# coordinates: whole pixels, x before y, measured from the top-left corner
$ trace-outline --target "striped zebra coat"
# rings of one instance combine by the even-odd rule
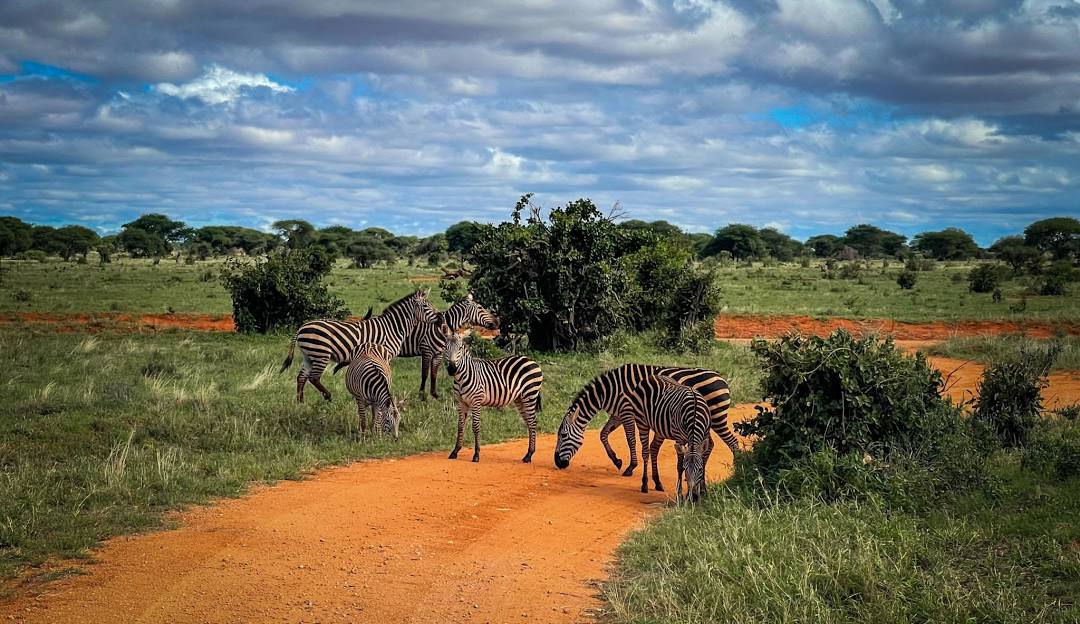
[[[628,390],[618,416],[624,423],[631,419],[636,424],[643,452],[641,492],[648,493],[648,470],[651,457],[655,490],[664,491],[656,470],[656,458],[649,437],[651,432],[656,440],[670,439],[675,442],[679,456],[677,499],[682,497],[682,482],[684,471],[687,478],[687,494],[693,502],[706,492],[704,470],[707,450],[711,448],[710,424],[711,416],[708,404],[702,395],[669,377],[655,375],[644,378]]]
[[[441,312],[438,321],[421,323],[407,336],[398,357],[421,357],[420,397],[425,398],[425,386],[430,378],[429,391],[433,398],[439,398],[436,384],[437,376],[447,339],[439,327],[444,324],[454,331],[460,330],[467,325],[479,326],[489,330],[499,329],[498,317],[475,301],[471,292],[466,298],[450,306],[445,312]],[[372,309],[369,309],[366,318],[370,317]],[[337,368],[348,365],[342,362]]]
[[[322,384],[320,379],[330,361],[339,362],[348,362],[357,346],[364,343],[375,343],[387,348],[392,359],[399,353],[406,338],[420,322],[433,322],[438,319],[438,313],[431,304],[426,290],[419,290],[389,305],[382,314],[369,320],[353,321],[321,320],[311,321],[301,326],[293,339],[280,372],[287,370],[293,361],[295,349],[298,345],[304,362],[297,377],[297,402],[303,402],[305,384],[309,381],[320,391],[326,400],[331,400],[331,394]]]
[[[381,434],[399,437],[399,428],[401,417],[399,406],[394,400],[391,387],[392,373],[390,366],[392,355],[390,350],[380,345],[372,343],[366,343],[358,346],[351,356],[345,379],[346,386],[356,401],[358,413],[360,432],[367,433],[367,411],[369,407],[372,415],[372,428]]]
[[[453,378],[453,391],[457,398],[459,419],[455,446],[448,458],[456,459],[463,444],[466,417],[471,418],[474,441],[473,463],[479,461],[480,451],[480,407],[501,407],[514,404],[527,427],[529,436],[528,450],[521,462],[529,463],[535,451],[537,413],[542,407],[541,395],[543,376],[540,366],[535,362],[522,356],[509,356],[492,360],[477,358],[471,354],[465,342],[466,333],[453,332],[443,325],[442,331],[446,339],[445,355],[448,374]]]
[[[585,430],[589,422],[601,411],[608,413],[610,417],[599,434],[608,456],[617,468],[622,468],[622,462],[610,446],[609,434],[620,425],[624,427],[631,460],[623,475],[631,476],[638,464],[636,443],[634,433],[636,426],[632,419],[625,420],[620,418],[622,404],[626,399],[627,392],[644,378],[655,375],[662,375],[694,390],[704,398],[710,410],[710,428],[734,451],[738,449],[738,442],[726,419],[731,402],[728,384],[717,372],[705,369],[634,364],[625,364],[598,375],[581,390],[568,408],[559,428],[554,458],[557,467],[566,468],[583,443]],[[654,448],[648,454],[653,457],[662,443],[662,438],[653,441]],[[705,457],[706,462],[712,451],[711,437]],[[653,464],[654,475],[657,469]]]

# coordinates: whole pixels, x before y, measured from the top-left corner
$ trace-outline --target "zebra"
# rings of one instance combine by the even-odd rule
[[[636,423],[643,453],[641,493],[648,493],[648,469],[651,456],[655,486],[658,491],[664,491],[656,471],[655,451],[660,448],[655,440],[671,439],[675,441],[679,459],[678,466],[677,499],[682,497],[682,479],[685,471],[687,483],[687,495],[694,502],[705,492],[704,471],[706,450],[712,446],[709,433],[711,418],[709,407],[702,395],[669,377],[653,375],[644,378],[627,390],[626,399],[620,408],[620,416],[625,423],[630,418]],[[649,443],[650,432],[654,433],[654,444]]]
[[[583,387],[569,407],[559,427],[554,457],[557,468],[566,468],[583,443],[585,428],[599,411],[607,412],[611,416],[600,432],[600,437],[609,458],[617,468],[622,468],[622,462],[611,447],[607,436],[620,425],[624,427],[630,454],[630,462],[622,476],[631,476],[638,464],[636,444],[634,437],[635,424],[632,419],[623,419],[619,416],[628,391],[646,377],[656,375],[666,376],[702,395],[710,409],[710,427],[734,452],[738,450],[738,442],[727,421],[727,413],[731,403],[728,384],[717,372],[705,369],[634,364],[625,364],[600,374]],[[654,447],[648,455],[654,458],[663,439],[653,440]],[[706,462],[712,450],[711,437],[705,456]],[[656,477],[657,490],[662,490]],[[656,474],[655,463],[652,470]]]
[[[401,418],[400,407],[393,398],[391,387],[392,372],[390,366],[392,354],[388,348],[374,343],[366,343],[358,346],[351,356],[345,379],[345,385],[356,401],[361,433],[367,432],[367,408],[371,408],[373,429],[384,435],[391,435],[395,438],[399,438],[399,426]]]
[[[465,298],[452,305],[444,312],[439,313],[440,317],[438,321],[421,323],[408,335],[398,356],[403,357],[421,357],[420,397],[425,400],[425,386],[430,378],[429,392],[432,398],[438,399],[436,380],[440,362],[446,343],[446,339],[439,326],[445,323],[451,330],[456,331],[467,325],[477,325],[489,330],[499,329],[499,319],[491,312],[476,302],[471,291]],[[349,364],[343,361],[336,366],[335,371]],[[370,318],[372,311],[370,307],[364,319]]]
[[[391,359],[398,354],[408,334],[421,322],[432,322],[438,319],[438,314],[428,299],[428,290],[419,290],[389,305],[382,314],[369,320],[353,321],[322,320],[310,321],[301,326],[291,341],[288,353],[280,372],[287,370],[293,361],[295,348],[299,343],[303,364],[297,378],[297,402],[303,402],[305,384],[309,381],[320,391],[325,400],[331,400],[331,394],[322,384],[320,379],[330,361],[348,362],[353,352],[359,344],[371,342],[383,345],[389,350]]]
[[[453,332],[445,325],[441,325],[440,330],[446,340],[445,355],[448,374],[453,378],[453,388],[458,404],[458,424],[456,444],[448,459],[456,459],[463,445],[466,416],[471,417],[474,440],[473,462],[479,462],[480,407],[502,407],[514,403],[528,429],[529,439],[528,451],[521,461],[529,464],[535,451],[537,416],[542,407],[541,393],[543,380],[542,368],[535,362],[523,356],[509,356],[492,360],[474,357],[465,343],[466,332]]]

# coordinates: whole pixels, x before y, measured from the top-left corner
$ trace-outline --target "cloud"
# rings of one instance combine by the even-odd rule
[[[292,87],[276,83],[263,74],[237,72],[218,65],[210,65],[199,78],[183,84],[160,83],[155,86],[156,90],[164,94],[184,99],[197,98],[209,104],[226,104],[234,102],[245,94],[257,89],[265,89],[275,93],[287,93],[293,91]]]

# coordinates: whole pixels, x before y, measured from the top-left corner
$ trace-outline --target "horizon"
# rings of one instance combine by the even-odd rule
[[[44,225],[80,224],[105,234],[145,213],[162,213],[193,226],[238,225],[267,231],[273,221],[299,217],[317,226],[382,227],[402,235],[431,235],[463,219],[492,224],[508,219],[516,198],[530,191],[547,208],[589,196],[604,213],[618,202],[626,219],[665,220],[687,231],[712,233],[731,222],[776,228],[799,240],[867,223],[908,236],[959,226],[984,247],[1042,218],[1080,215],[1080,2],[1060,0],[935,3],[889,0],[607,2],[590,5],[483,3],[452,15],[437,4],[366,3],[350,7],[267,2],[257,13],[230,6],[204,6],[179,0],[154,6],[119,1],[0,8],[0,213]]]

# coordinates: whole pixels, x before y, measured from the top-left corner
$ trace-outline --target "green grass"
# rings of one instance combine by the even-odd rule
[[[919,273],[918,285],[910,291],[900,289],[895,281],[900,264],[892,261],[886,269],[877,261],[858,279],[827,279],[817,266],[803,268],[793,264],[719,269],[725,314],[798,314],[818,317],[883,318],[905,321],[923,321],[949,319],[994,319],[1080,322],[1080,287],[1063,297],[1027,296],[1024,312],[1010,311],[1034,282],[1028,277],[1013,279],[1002,285],[1004,301],[995,305],[990,294],[968,293],[966,277],[972,263],[939,263],[934,271]],[[188,265],[165,261],[156,266],[146,260],[122,259],[104,267],[55,261],[42,262],[4,261],[4,282],[0,289],[0,312],[26,311],[64,313],[118,312],[226,314],[232,312],[228,296],[215,277],[221,262],[211,261]],[[403,264],[359,271],[340,261],[328,280],[331,290],[343,298],[354,314],[363,314],[368,305],[380,306],[403,295],[422,283],[408,281],[407,277],[438,274],[437,270]],[[30,301],[19,301],[18,292],[30,293]],[[426,282],[432,289],[438,301],[437,282]]]
[[[86,313],[111,312],[159,314],[169,313],[231,314],[232,310],[228,293],[221,285],[217,276],[223,264],[220,260],[187,265],[165,260],[156,266],[149,260],[120,259],[108,265],[66,263],[56,259],[43,263],[24,261],[3,261],[4,279],[0,291],[0,312]],[[352,268],[340,260],[327,282],[331,292],[343,298],[353,314],[362,315],[369,305],[376,305],[376,310],[420,287],[431,287],[433,301],[441,307],[446,307],[440,296],[437,281],[413,282],[408,277],[442,275],[440,271],[423,266],[411,267],[406,264],[362,270]],[[30,294],[29,301],[20,301],[16,293],[22,291]]]
[[[930,354],[986,363],[1014,359],[1018,356],[1019,351],[1023,345],[1034,346],[1048,341],[1028,338],[1017,335],[989,336],[955,338],[933,345],[929,350]],[[1053,370],[1080,370],[1080,337],[1068,336],[1055,339],[1063,348],[1053,366]]]
[[[361,458],[408,454],[430,450],[448,451],[456,432],[456,416],[445,371],[440,375],[441,401],[411,399],[405,408],[401,440],[359,439],[355,408],[340,376],[327,379],[335,400],[326,404],[310,386],[307,405],[294,404],[295,372],[277,374],[288,344],[287,337],[191,333],[82,336],[0,330],[0,351],[6,359],[0,377],[4,401],[0,402],[0,579],[51,556],[80,557],[94,543],[109,536],[161,525],[163,511],[243,492],[251,483],[296,478],[315,468]],[[600,370],[628,361],[704,365],[730,375],[736,401],[756,399],[757,378],[747,373],[749,356],[745,348],[720,345],[713,356],[678,357],[652,352],[638,339],[624,341],[618,353],[546,355],[537,358],[545,372],[544,407],[539,428],[553,432],[575,393]],[[485,412],[482,441],[487,443],[525,435],[524,426],[513,409]],[[419,384],[419,359],[397,359],[394,364],[396,394],[415,396]]]
[[[603,591],[609,603],[608,621],[644,623],[671,622],[899,623],[916,622],[1075,622],[1080,620],[1080,488],[1080,477],[1059,481],[1021,469],[1015,456],[1001,455],[991,463],[997,478],[994,486],[929,511],[904,513],[873,503],[824,503],[807,500],[765,505],[744,494],[716,489],[702,505],[670,511],[621,547],[616,573]]]

